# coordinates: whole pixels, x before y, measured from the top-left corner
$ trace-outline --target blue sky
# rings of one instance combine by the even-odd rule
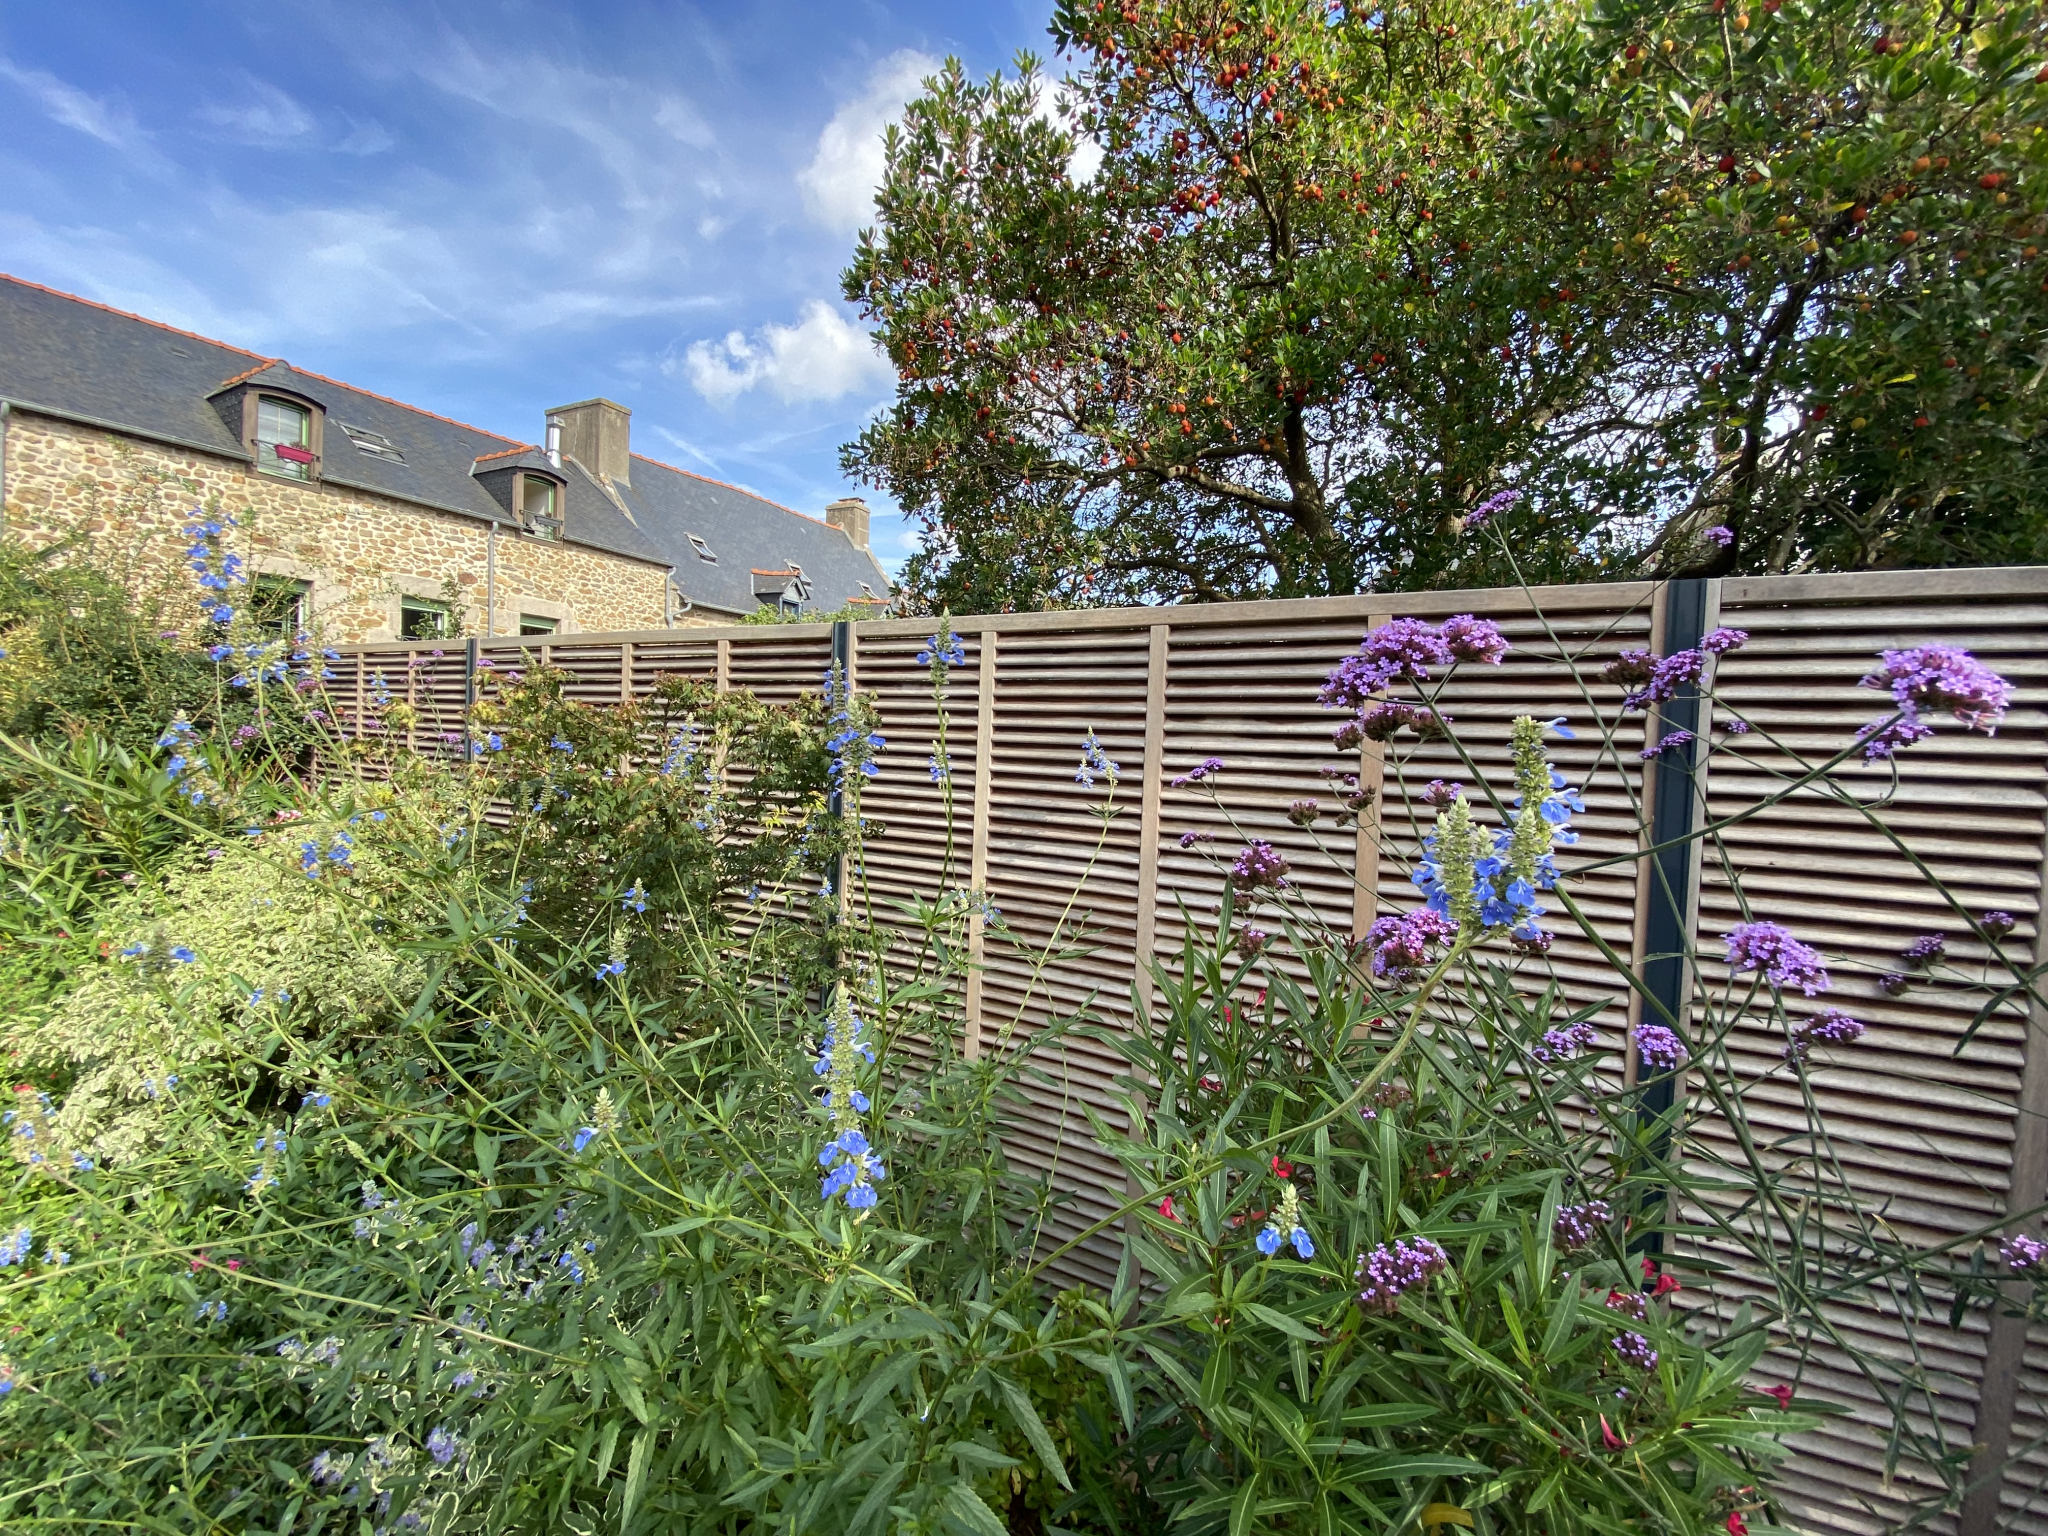
[[[0,13],[0,270],[201,332],[514,437],[538,440],[544,408],[602,393],[632,408],[635,451],[735,483],[812,514],[847,490],[837,450],[888,395],[891,379],[839,295],[837,277],[870,210],[882,126],[941,58],[956,54],[975,74],[1009,66],[1020,47],[1046,54],[1046,0],[890,4],[780,0],[701,7],[673,4],[113,3],[13,3]],[[911,531],[874,491],[876,550],[892,568],[913,546]]]

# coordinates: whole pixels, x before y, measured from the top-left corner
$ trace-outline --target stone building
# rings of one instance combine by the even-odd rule
[[[190,510],[201,505],[237,519],[233,542],[255,579],[249,600],[269,622],[312,626],[334,640],[646,629],[731,621],[764,605],[788,611],[887,606],[890,585],[868,547],[868,510],[857,498],[834,503],[821,520],[630,452],[630,411],[608,400],[590,399],[544,412],[541,443],[520,443],[263,356],[14,278],[0,276],[0,514],[7,534],[39,547],[76,534],[139,584],[182,582]]]

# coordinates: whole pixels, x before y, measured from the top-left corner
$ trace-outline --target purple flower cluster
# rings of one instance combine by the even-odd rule
[[[1936,933],[1918,936],[1902,953],[1901,958],[1906,962],[1909,969],[1922,967],[1937,959],[1945,957],[1945,936]]]
[[[1404,728],[1412,728],[1422,739],[1439,739],[1446,734],[1443,720],[1431,708],[1394,700],[1383,700],[1373,704],[1357,717],[1338,727],[1334,733],[1334,744],[1340,750],[1354,750],[1366,739],[1382,742],[1390,740]]]
[[[1429,945],[1456,937],[1457,925],[1446,917],[1427,909],[1419,909],[1408,913],[1378,917],[1367,931],[1366,942],[1374,948],[1372,970],[1374,975],[1402,982],[1412,979],[1415,972],[1427,962]]]
[[[1852,1043],[1863,1035],[1865,1027],[1839,1008],[1828,1008],[1813,1019],[1802,1023],[1793,1030],[1785,1047],[1784,1054],[1787,1060],[1804,1061],[1815,1044],[1831,1045]]]
[[[1909,978],[1902,973],[1894,972],[1882,973],[1877,979],[1876,985],[1881,992],[1888,996],[1896,997],[1905,994],[1910,985]]]
[[[1286,816],[1291,824],[1304,828],[1312,826],[1320,816],[1320,804],[1314,798],[1292,801]]]
[[[1369,1254],[1359,1255],[1353,1277],[1359,1288],[1356,1301],[1364,1311],[1390,1315],[1396,1312],[1401,1294],[1419,1288],[1448,1267],[1448,1256],[1440,1245],[1425,1237],[1379,1245]]]
[[[1623,699],[1624,710],[1638,710],[1673,699],[1680,687],[1697,683],[1702,676],[1708,656],[1724,654],[1741,648],[1750,639],[1746,631],[1723,627],[1709,632],[1696,648],[1679,651],[1660,659],[1643,650],[1624,651],[1602,673],[1607,680],[1633,689]]]
[[[1539,1063],[1547,1065],[1576,1057],[1581,1051],[1593,1048],[1598,1042],[1598,1030],[1589,1022],[1582,1021],[1561,1029],[1554,1028],[1544,1031],[1539,1043],[1531,1048],[1530,1055]]]
[[[1727,549],[1734,544],[1736,536],[1733,530],[1725,525],[1716,525],[1705,530],[1702,535],[1703,540],[1720,548]]]
[[[1675,1032],[1665,1026],[1652,1023],[1641,1023],[1633,1030],[1633,1039],[1643,1065],[1653,1070],[1668,1071],[1677,1069],[1688,1057],[1687,1049]]]
[[[1240,957],[1248,961],[1256,958],[1266,950],[1272,942],[1272,935],[1263,930],[1247,926],[1236,931],[1234,946]]]
[[[1667,750],[1684,746],[1695,740],[1695,734],[1689,730],[1679,729],[1667,733],[1655,744],[1640,751],[1639,758],[1644,761],[1649,761],[1659,757]]]
[[[1481,503],[1462,519],[1462,531],[1469,532],[1487,523],[1491,518],[1508,509],[1521,499],[1521,491],[1513,489],[1498,492]]]
[[[2043,1267],[2043,1260],[2048,1257],[2048,1245],[2027,1236],[2020,1234],[2007,1239],[2001,1246],[1999,1254],[2013,1273],[2023,1273],[2037,1270]]]
[[[1208,757],[1187,773],[1176,777],[1170,781],[1170,787],[1178,788],[1189,787],[1221,772],[1225,765],[1222,759],[1215,757]]]
[[[1617,1355],[1625,1362],[1647,1372],[1654,1369],[1658,1360],[1658,1353],[1642,1333],[1631,1330],[1621,1333],[1610,1341]]]
[[[1558,1207],[1553,1226],[1553,1240],[1558,1247],[1570,1250],[1583,1248],[1593,1241],[1599,1229],[1613,1221],[1613,1210],[1604,1200],[1593,1201]]]
[[[1857,733],[1867,761],[1890,757],[1898,750],[1933,734],[1921,717],[1923,711],[1948,711],[1966,727],[1994,734],[2012,700],[2011,684],[1962,649],[1943,644],[1882,652],[1882,665],[1861,679],[1862,686],[1888,689],[1899,713],[1895,720],[1870,722]]]
[[[2017,924],[2012,914],[2002,911],[1987,911],[1979,918],[1979,929],[1990,939],[1998,939],[2013,931]]]
[[[1278,888],[1286,886],[1286,876],[1290,867],[1286,858],[1268,842],[1256,839],[1250,841],[1232,866],[1229,877],[1234,887],[1243,893],[1269,887]]]
[[[1319,773],[1328,781],[1333,792],[1337,794],[1346,813],[1354,817],[1367,808],[1377,799],[1378,791],[1375,786],[1361,786],[1357,774],[1338,769],[1324,768]]]
[[[1648,1298],[1640,1292],[1620,1291],[1611,1289],[1605,1300],[1605,1307],[1639,1322],[1646,1320],[1648,1312]]]
[[[1773,987],[1797,987],[1807,996],[1812,997],[1829,988],[1829,979],[1820,954],[1795,938],[1782,925],[1764,920],[1735,925],[1725,936],[1728,963],[1735,971],[1759,971]]]
[[[1452,657],[1459,661],[1495,665],[1499,664],[1511,646],[1496,624],[1469,614],[1460,614],[1446,619],[1441,626],[1441,636]]]
[[[1204,830],[1191,830],[1181,834],[1179,841],[1181,849],[1191,849],[1200,843],[1215,840],[1215,833]]]
[[[1444,808],[1463,794],[1462,783],[1433,779],[1420,793],[1418,797],[1422,803],[1437,808]]]

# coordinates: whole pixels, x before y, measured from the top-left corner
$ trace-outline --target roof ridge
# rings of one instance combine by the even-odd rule
[[[535,445],[523,443],[518,443],[513,447],[490,454],[476,456],[473,462],[482,463],[492,459],[517,455],[528,452],[539,451]]]
[[[264,360],[265,367],[281,360],[264,354],[118,308],[8,273],[0,273],[0,279],[27,288],[78,303],[170,333]]]
[[[502,442],[517,441],[506,436],[292,364],[282,357],[271,356],[213,338],[1,271],[0,279],[146,325],[159,330],[259,359],[261,365],[228,382],[236,382],[268,367],[282,365],[305,377],[336,386],[395,407],[450,424]]]
[[[774,508],[826,527],[836,526],[824,520],[783,505],[759,493],[734,484],[692,472],[636,452],[629,456],[677,474],[721,487],[761,501]]]

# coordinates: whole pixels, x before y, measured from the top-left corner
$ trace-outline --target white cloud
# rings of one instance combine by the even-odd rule
[[[754,388],[765,387],[784,403],[835,399],[886,382],[891,370],[868,336],[822,300],[807,301],[798,325],[767,324],[752,339],[735,329],[721,342],[698,341],[689,347],[681,364],[694,388],[706,399],[721,405]]]
[[[34,98],[51,119],[116,148],[131,148],[142,135],[124,108],[90,95],[43,70],[20,67],[0,57],[0,78],[6,78]]]
[[[361,156],[379,154],[393,147],[396,142],[395,137],[377,121],[358,122],[351,117],[349,133],[334,146],[337,152]]]
[[[287,145],[310,134],[316,125],[313,115],[283,89],[252,77],[246,81],[247,98],[235,103],[208,101],[199,107],[197,116],[227,137],[248,144],[273,147]]]
[[[921,53],[904,49],[879,62],[871,74],[867,87],[860,95],[842,104],[820,135],[812,161],[797,176],[808,209],[817,220],[836,231],[852,232],[872,221],[874,194],[884,175],[883,133],[899,116],[904,105],[920,92],[923,80],[941,69],[939,61]]]
[[[1077,184],[1092,180],[1102,162],[1104,151],[1098,140],[1082,134],[1073,115],[1061,110],[1058,89],[1053,83],[1045,82],[1040,85],[1033,107],[1032,117],[1053,127],[1074,134],[1075,147],[1067,166],[1069,177]]]

